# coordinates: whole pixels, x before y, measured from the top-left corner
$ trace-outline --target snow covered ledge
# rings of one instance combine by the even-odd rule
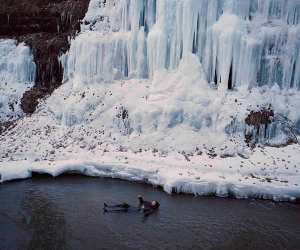
[[[150,151],[136,152],[123,152],[111,149],[105,150],[100,154],[87,155],[83,152],[76,157],[82,160],[46,161],[33,162],[29,161],[9,161],[0,163],[1,182],[11,181],[9,180],[30,178],[33,173],[48,174],[55,177],[65,173],[79,173],[87,176],[117,178],[137,182],[142,182],[162,187],[168,193],[187,193],[196,195],[243,198],[254,198],[271,199],[275,201],[297,201],[300,197],[300,165],[299,158],[290,156],[300,153],[300,147],[295,144],[281,149],[275,148],[257,148],[249,159],[238,157],[229,158],[213,157],[209,154],[203,153],[192,155],[186,155],[182,153],[172,153],[165,155],[159,152]],[[69,159],[76,159],[74,155]]]

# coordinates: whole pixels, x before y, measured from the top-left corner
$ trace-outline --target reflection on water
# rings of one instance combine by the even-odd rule
[[[26,193],[23,200],[22,205],[24,216],[25,221],[28,226],[27,229],[32,230],[32,236],[28,245],[28,249],[41,249],[48,250],[59,249],[66,249],[66,224],[63,211],[59,208],[57,204],[47,197],[47,193],[40,190],[32,190]]]
[[[266,201],[242,200],[207,198],[196,198],[186,195],[177,195],[171,196],[150,186],[109,179],[89,178],[77,176],[66,176],[55,179],[43,177],[39,177],[29,180],[7,183],[0,185],[0,249],[123,249],[247,249],[299,249],[300,243],[300,209],[299,205]],[[112,203],[127,202],[133,205],[137,203],[137,194],[141,194],[148,198],[160,201],[161,206],[158,212],[146,218],[141,213],[114,213],[104,214],[102,210],[103,202]]]

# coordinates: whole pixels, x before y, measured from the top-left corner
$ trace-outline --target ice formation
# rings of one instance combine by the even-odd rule
[[[92,0],[81,27],[82,31],[71,43],[70,51],[61,58],[65,71],[64,78],[73,82],[77,90],[93,84],[98,86],[114,80],[135,79],[149,79],[153,82],[150,92],[161,92],[165,89],[165,98],[170,108],[162,106],[156,110],[153,102],[148,103],[147,108],[138,112],[137,108],[128,106],[132,125],[139,123],[139,130],[145,132],[146,123],[156,123],[151,127],[164,127],[173,128],[178,125],[187,124],[192,131],[199,131],[201,127],[210,127],[212,133],[227,133],[232,134],[245,132],[263,142],[276,141],[283,144],[288,140],[289,132],[284,132],[280,123],[276,122],[269,126],[264,125],[260,128],[255,128],[244,123],[245,118],[251,110],[271,105],[274,110],[295,125],[296,130],[300,129],[300,116],[295,113],[299,102],[298,93],[300,86],[300,0],[246,0],[242,1],[232,0],[118,0],[103,1],[99,0]],[[227,89],[233,89],[241,92],[235,96],[240,99],[241,95],[252,91],[256,94],[255,101],[245,100],[250,105],[229,111],[222,110],[220,102],[227,103],[230,93],[219,93]],[[73,113],[72,118],[64,116],[68,124],[80,123],[81,119],[72,106],[72,110],[64,113],[68,114]],[[191,77],[177,76],[176,81],[180,82],[180,86],[170,82],[175,70]],[[218,88],[218,93],[212,94],[209,101],[203,96],[208,93],[207,86]],[[177,87],[176,95],[168,95],[165,85],[169,85],[169,90]],[[220,98],[219,109],[212,105],[213,98]],[[285,96],[287,106],[283,107],[279,100]],[[259,100],[275,91],[276,95],[265,98],[264,102]],[[161,77],[164,71],[171,72],[169,76]],[[187,107],[186,102],[194,103],[194,108]],[[157,117],[149,117],[149,110]],[[179,67],[188,61],[187,66]],[[254,98],[251,93],[247,98]],[[119,101],[125,104],[126,100]],[[192,68],[197,65],[197,69]]]
[[[225,85],[229,88],[242,85],[251,86],[272,85],[277,84],[284,88],[300,88],[300,82],[300,0],[294,0],[159,0],[111,0],[107,1],[97,0],[92,0],[88,11],[82,25],[82,31],[85,31],[73,40],[69,54],[63,60],[65,67],[65,80],[75,75],[88,82],[104,80],[109,81],[113,79],[152,77],[155,71],[166,69],[176,69],[181,59],[190,53],[195,53],[203,65],[208,82]]]
[[[33,61],[33,56],[29,48],[22,43],[17,45],[16,41],[9,39],[2,39],[0,42],[0,122],[8,121],[9,120],[15,119],[21,115],[22,113],[20,106],[20,101],[22,96],[25,91],[29,89],[33,85],[35,78],[36,67]]]
[[[0,135],[0,182],[13,179],[30,177],[32,172],[47,173],[56,176],[64,172],[74,171],[93,176],[101,176],[148,182],[155,185],[160,185],[168,192],[174,191],[225,196],[270,198],[277,200],[293,200],[300,197],[300,148],[299,144],[287,145],[292,135],[298,140],[297,133],[289,129],[300,130],[300,0],[91,0],[89,9],[81,25],[81,32],[71,40],[70,50],[60,58],[64,71],[64,84],[47,99],[42,101],[34,114],[24,119],[4,135]],[[288,145],[284,148],[266,147],[262,146],[252,149],[244,141],[250,135],[256,137],[257,143],[280,146]],[[247,120],[248,114],[258,114],[265,108],[271,115],[260,124],[254,124],[260,117]]]

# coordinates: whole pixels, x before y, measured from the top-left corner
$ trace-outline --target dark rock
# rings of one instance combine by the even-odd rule
[[[267,125],[271,123],[273,119],[274,115],[274,111],[270,108],[263,108],[259,111],[251,111],[249,115],[246,117],[245,121],[247,125],[253,126],[257,128],[261,126],[262,125]]]
[[[16,124],[16,122],[14,121],[6,121],[8,122],[3,122],[1,123],[0,121],[0,135],[6,131],[12,129]]]
[[[21,106],[22,110],[26,113],[32,113],[35,111],[36,107],[38,104],[39,99],[43,98],[46,94],[47,96],[48,91],[47,89],[43,89],[35,86],[33,88],[26,92],[24,94],[21,100]]]
[[[264,135],[266,138],[267,134],[267,130],[269,125],[273,122],[275,114],[270,104],[269,107],[263,107],[258,111],[251,111],[247,117],[245,119],[245,124],[249,126],[254,128],[255,132],[245,133],[245,141],[248,145],[249,146],[254,147],[256,142],[258,141],[258,139],[259,133],[261,129],[264,129]]]

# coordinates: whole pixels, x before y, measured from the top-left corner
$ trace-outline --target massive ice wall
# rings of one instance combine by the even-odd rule
[[[185,143],[195,145],[200,141],[206,140],[208,133],[216,144],[216,136],[222,140],[228,136],[237,138],[238,141],[244,141],[246,137],[263,143],[280,144],[286,143],[295,132],[300,130],[299,101],[300,75],[300,0],[109,0],[92,0],[81,26],[81,33],[71,41],[70,51],[61,58],[64,69],[64,80],[73,79],[65,92],[82,92],[91,87],[97,92],[113,91],[113,98],[99,108],[100,97],[94,105],[90,105],[91,97],[87,103],[95,109],[99,109],[97,115],[109,130],[115,125],[115,107],[124,106],[130,115],[130,123],[132,131],[146,136],[145,142],[149,143],[173,138],[176,145],[184,145],[177,136],[178,133],[184,134],[186,139]],[[70,97],[70,106],[61,115],[63,123],[69,126],[82,123],[88,111],[76,106]],[[137,81],[149,86],[132,88],[128,86],[116,90],[116,86],[102,83],[127,78],[146,78],[151,80]],[[260,124],[260,119],[253,119],[259,124],[247,124],[246,118],[253,111],[260,113],[259,109],[270,109],[274,114],[267,123]],[[295,130],[286,132],[286,121],[280,121],[280,116],[285,117]],[[137,104],[141,94],[145,98],[145,102]],[[159,136],[154,140],[152,134],[157,132]],[[238,91],[222,91],[227,88]],[[217,86],[217,90],[208,85]],[[85,120],[90,123],[90,116]],[[88,83],[96,83],[93,87]],[[128,82],[138,82],[134,80]]]
[[[33,55],[32,55],[29,47],[22,43],[17,45],[17,41],[9,39],[1,40],[0,38],[0,122],[2,122],[17,118],[22,112],[20,106],[20,101],[23,93],[33,85],[35,78],[36,66],[33,60]]]
[[[174,69],[178,67],[179,61],[189,53],[193,53],[197,55],[205,70],[207,80],[212,83],[226,85],[229,89],[239,85],[256,86],[277,84],[284,88],[300,88],[300,0],[106,0],[91,0],[88,12],[82,24],[82,33],[72,41],[70,52],[62,58],[65,70],[65,80],[75,75],[80,77],[84,81],[97,81],[136,77],[141,78],[152,77],[155,71],[166,69]]]

